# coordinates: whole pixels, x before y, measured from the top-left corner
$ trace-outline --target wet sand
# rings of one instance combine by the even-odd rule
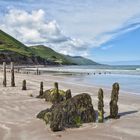
[[[124,140],[140,140],[140,96],[120,92],[119,99],[119,112],[121,116],[119,120],[108,120],[102,124],[97,123],[83,124],[81,128],[67,129],[62,132],[53,133],[49,128],[43,121],[36,118],[36,114],[42,110],[47,108],[51,106],[51,104],[47,103],[42,99],[35,98],[39,93],[39,86],[41,81],[45,82],[44,83],[44,89],[48,89],[52,87],[54,82],[59,82],[59,88],[66,90],[71,88],[73,96],[79,93],[89,93],[92,97],[94,109],[97,110],[97,97],[98,87],[93,87],[85,85],[81,85],[69,82],[69,78],[65,76],[61,76],[43,75],[21,74],[15,73],[16,81],[16,87],[10,87],[10,73],[7,74],[8,85],[6,88],[2,86],[2,81],[3,77],[1,71],[0,74],[0,131],[0,140],[60,140],[58,139],[65,140]],[[105,112],[105,116],[109,115],[109,106],[110,96],[111,90],[103,88],[104,92]],[[22,80],[27,79],[27,91],[21,91]],[[30,97],[31,93],[34,97]]]

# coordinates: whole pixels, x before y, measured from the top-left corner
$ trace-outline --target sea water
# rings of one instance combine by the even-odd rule
[[[76,70],[77,71],[86,72],[89,74],[81,75],[74,76],[71,78],[74,83],[75,80],[75,82],[84,84],[93,85],[101,87],[112,88],[112,84],[116,82],[118,82],[120,85],[120,89],[123,91],[130,92],[128,93],[139,94],[140,96],[140,66],[73,66],[69,67],[66,67],[63,69],[67,68],[72,70],[73,72],[75,68]]]
[[[116,82],[118,82],[120,85],[122,91],[124,91],[135,94],[139,94],[140,96],[140,66],[115,66],[95,65],[93,66],[70,66],[52,67],[40,68],[40,70],[45,71],[53,72],[61,74],[66,74],[66,76],[69,76],[69,82],[74,82],[80,84],[95,86],[103,87],[107,88],[111,88],[112,84]]]

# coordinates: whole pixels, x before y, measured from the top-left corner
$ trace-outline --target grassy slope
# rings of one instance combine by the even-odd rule
[[[31,56],[32,54],[32,53],[29,48],[17,40],[11,36],[7,34],[1,30],[0,31],[0,50],[7,50],[19,53],[20,54],[27,56]]]
[[[61,64],[66,64],[81,65],[96,65],[97,63],[91,60],[78,56],[74,57],[61,54],[56,52],[50,48],[45,46],[39,45],[37,46],[32,46],[30,47],[35,54],[41,56],[43,58],[57,62]]]
[[[61,64],[73,64],[68,60],[66,59],[64,55],[61,54],[56,52],[50,48],[42,45],[37,45],[39,46],[30,46],[30,48],[35,55],[36,53],[36,55],[48,60],[49,60],[60,63]]]
[[[72,56],[67,56],[67,59],[71,61],[73,63],[75,63],[79,65],[99,65],[99,64],[89,59],[79,56],[71,57]]]
[[[56,62],[60,64],[65,64],[65,65],[69,64],[82,65],[93,65],[98,64],[88,59],[86,59],[82,57],[73,57],[64,55],[56,52],[50,48],[45,46],[40,45],[38,46],[33,46],[29,47],[25,46],[25,45],[14,38],[1,30],[0,31],[0,52],[5,51],[9,51],[14,52],[18,55],[21,55],[29,57],[34,56],[40,56],[40,57],[45,59],[49,61],[50,60],[54,62]]]

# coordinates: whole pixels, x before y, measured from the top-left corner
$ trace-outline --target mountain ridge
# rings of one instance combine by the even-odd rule
[[[0,63],[4,62],[10,63],[10,61],[13,61],[18,64],[32,64],[51,65],[89,65],[95,65],[99,64],[89,59],[79,56],[72,56],[66,55],[59,53],[48,47],[43,45],[29,46],[27,46],[22,43],[13,37],[1,30],[0,31]]]

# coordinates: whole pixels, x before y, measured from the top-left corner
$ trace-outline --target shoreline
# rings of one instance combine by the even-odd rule
[[[102,88],[106,90],[110,90],[110,88],[105,86],[102,86],[102,85],[92,85],[92,84],[84,83],[84,84],[77,83],[75,82],[75,83],[74,82],[64,82],[64,83],[72,84],[72,85],[78,85],[78,86],[82,86],[82,87],[98,88],[99,89],[99,88]],[[135,93],[135,92],[130,92],[123,90],[120,89],[120,92],[124,94],[135,95],[140,97],[140,94],[139,93]],[[56,77],[56,76],[52,76],[52,77]],[[60,81],[62,83],[62,81]],[[58,76],[57,77],[58,77]],[[60,77],[60,76],[59,76]],[[59,82],[59,81],[58,82]]]
[[[54,76],[50,74],[40,75],[25,74],[15,73],[15,77],[16,87],[10,87],[10,73],[7,73],[8,87],[4,88],[0,83],[0,112],[1,110],[0,119],[0,136],[2,140],[39,140],[37,139],[46,140],[57,140],[61,138],[61,140],[78,140],[76,139],[85,140],[88,136],[88,140],[103,140],[101,139],[108,140],[120,140],[120,138],[124,140],[140,140],[140,134],[138,133],[140,129],[139,122],[140,124],[140,99],[138,95],[127,94],[129,93],[123,94],[120,90],[119,101],[119,113],[121,116],[121,118],[116,120],[109,120],[103,124],[95,123],[83,124],[81,128],[67,129],[65,131],[54,133],[49,129],[43,121],[36,118],[36,114],[42,110],[47,108],[51,106],[51,104],[46,102],[42,99],[35,98],[39,93],[39,85],[42,80],[44,83],[44,90],[46,90],[53,87],[54,82],[59,82],[59,88],[64,90],[71,89],[73,96],[82,93],[87,93],[91,95],[93,104],[95,110],[97,110],[97,104],[98,102],[97,95],[99,87],[93,86],[88,87],[85,85],[78,85],[73,83],[69,83],[69,77],[63,76]],[[105,116],[108,116],[109,112],[109,104],[111,92],[111,89],[103,88],[104,92]],[[25,79],[27,82],[27,91],[21,91],[22,81]],[[0,71],[0,80],[2,81],[3,76]],[[34,97],[29,97],[31,93]]]
[[[87,83],[80,83],[73,80],[71,82],[67,82],[66,80],[66,84],[67,83],[75,85],[81,86],[85,87],[83,86],[94,88],[104,88],[106,90],[110,90],[110,88],[104,85],[91,84]],[[129,91],[120,89],[120,92],[124,94],[130,94],[140,96],[140,94],[138,92],[134,92],[130,91],[132,92]],[[49,73],[49,74],[53,77],[57,77],[55,76],[60,77],[66,77],[68,76],[64,74],[62,74],[62,75],[58,73],[56,75],[52,75],[50,74],[55,74],[53,73]],[[67,77],[69,78],[70,78],[72,77]],[[112,86],[111,84],[110,87]],[[45,75],[44,73],[43,75]]]

